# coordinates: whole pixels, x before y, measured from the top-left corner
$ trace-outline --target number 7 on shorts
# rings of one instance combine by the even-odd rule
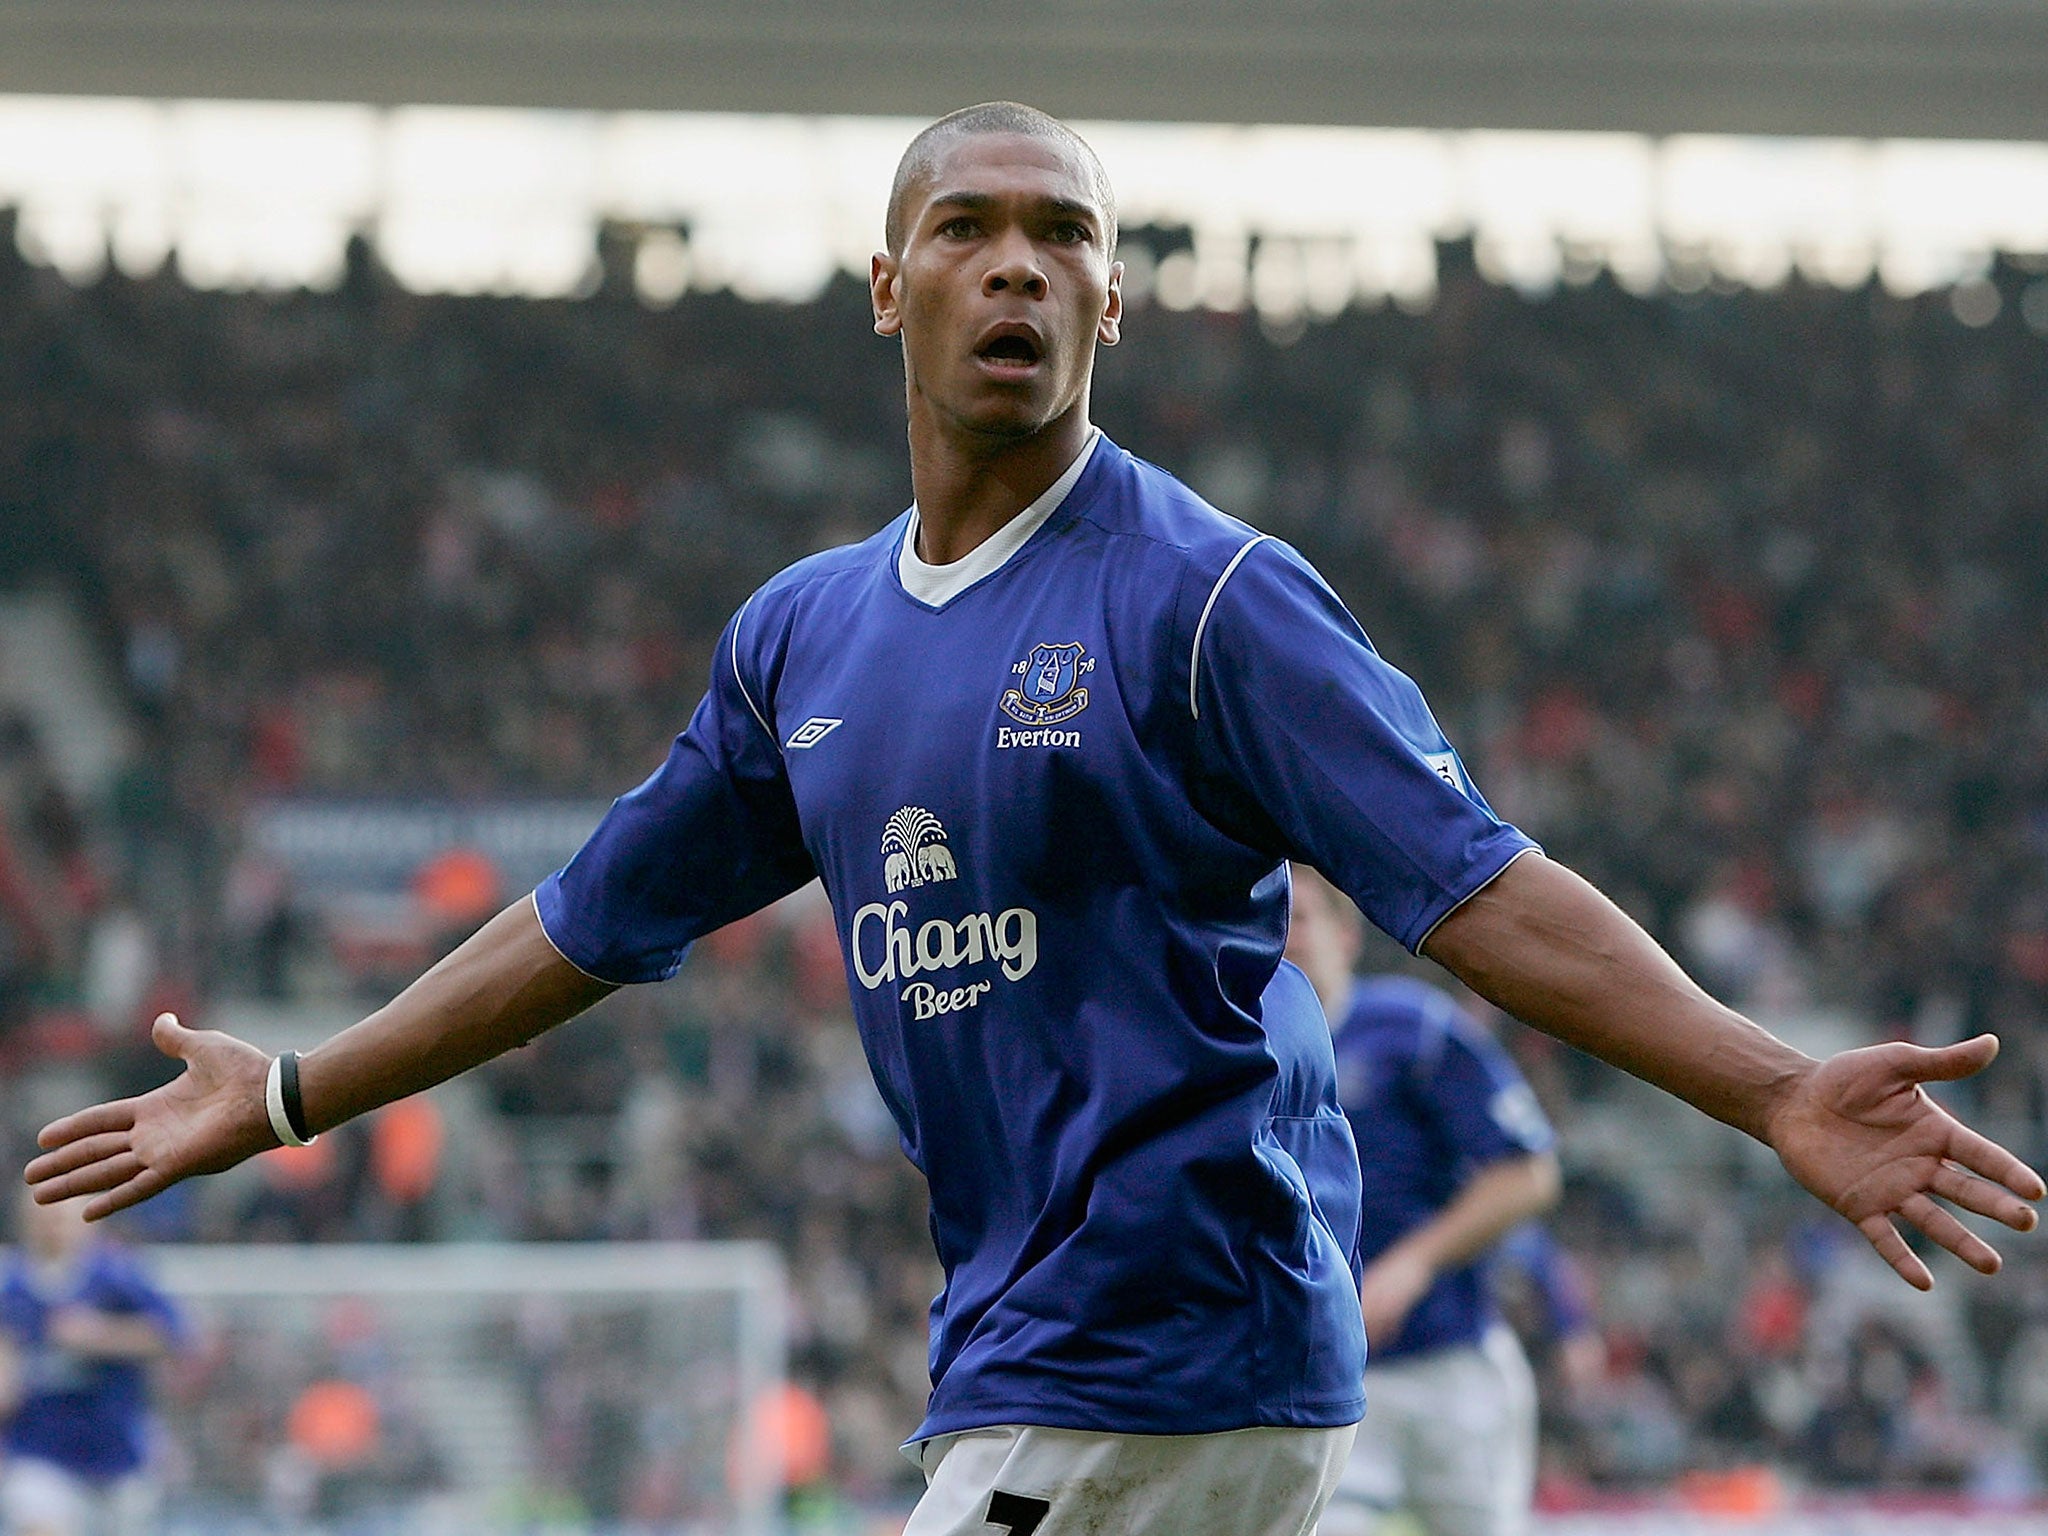
[[[1000,1528],[1008,1536],[1031,1536],[1050,1512],[1051,1504],[1046,1500],[996,1490],[991,1493],[984,1523]]]

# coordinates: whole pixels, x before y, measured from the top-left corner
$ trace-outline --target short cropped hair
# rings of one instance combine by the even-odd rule
[[[1104,213],[1106,248],[1113,253],[1116,246],[1117,218],[1114,194],[1107,174],[1092,148],[1067,125],[1037,108],[1011,101],[994,101],[967,107],[944,116],[921,131],[906,148],[895,173],[888,205],[885,235],[890,254],[900,254],[906,234],[912,195],[934,172],[941,152],[960,139],[984,135],[1011,134],[1036,138],[1077,152]]]

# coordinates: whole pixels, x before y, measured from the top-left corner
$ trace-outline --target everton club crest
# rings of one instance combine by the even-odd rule
[[[1096,660],[1086,657],[1082,643],[1036,644],[1026,659],[1011,668],[1019,682],[1003,694],[999,707],[1013,719],[1030,726],[1050,726],[1071,719],[1087,707],[1090,695],[1079,680],[1094,669]]]

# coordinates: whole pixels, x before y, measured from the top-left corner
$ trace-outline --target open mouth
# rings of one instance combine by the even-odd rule
[[[1001,332],[989,338],[976,348],[975,356],[986,365],[998,371],[1024,371],[1042,362],[1043,353],[1038,341],[1025,331],[1018,330]]]

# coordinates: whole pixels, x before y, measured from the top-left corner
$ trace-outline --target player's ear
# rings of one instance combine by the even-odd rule
[[[1123,307],[1121,284],[1125,265],[1121,261],[1110,264],[1107,298],[1102,319],[1098,326],[1098,341],[1105,346],[1115,346],[1120,338],[1120,324]]]
[[[901,318],[898,302],[897,281],[899,267],[896,257],[886,252],[876,252],[871,259],[870,287],[875,333],[885,337],[900,334]]]

